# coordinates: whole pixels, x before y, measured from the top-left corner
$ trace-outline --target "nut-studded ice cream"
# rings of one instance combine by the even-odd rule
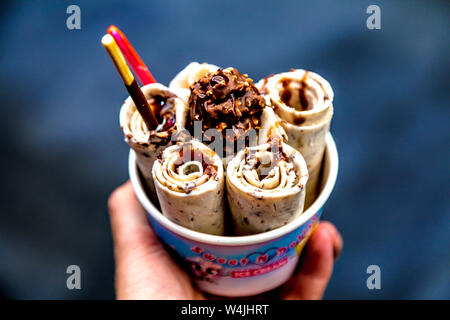
[[[219,68],[218,66],[206,63],[191,62],[190,64],[186,66],[183,70],[179,72],[169,84],[169,88],[174,91],[183,99],[187,102],[189,98],[191,91],[190,89],[193,84],[201,78],[209,74],[218,70]]]
[[[241,74],[236,68],[228,68],[223,70],[222,69],[201,78],[191,86],[191,93],[189,99],[190,114],[188,124],[190,130],[194,131],[195,121],[201,121],[201,132],[203,136],[203,140],[208,139],[212,141],[216,138],[214,135],[217,131],[222,134],[224,151],[222,155],[226,164],[226,156],[233,157],[236,151],[235,143],[242,138],[248,139],[249,144],[256,144],[256,141],[250,141],[256,137],[256,131],[251,135],[244,136],[251,129],[259,129],[260,125],[260,119],[265,103],[265,99],[259,93],[252,80],[245,74]],[[208,130],[210,129],[216,129],[216,131]]]

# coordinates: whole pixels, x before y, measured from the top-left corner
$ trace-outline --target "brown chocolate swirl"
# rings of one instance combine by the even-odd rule
[[[246,73],[242,75],[236,68],[228,68],[223,70],[222,69],[203,77],[191,86],[191,93],[189,98],[190,114],[189,126],[193,129],[194,121],[202,121],[202,135],[208,128],[215,128],[221,132],[226,140],[231,140],[236,141],[241,136],[250,129],[259,129],[260,125],[260,118],[265,104],[265,100]],[[232,129],[234,134],[230,137],[226,135],[226,129]]]
[[[154,130],[150,130],[149,141],[154,144],[167,144],[175,130],[177,129],[175,123],[175,102],[176,96],[172,93],[168,91],[162,91],[160,95],[156,95],[152,96],[148,100],[149,105],[151,106],[154,112],[159,124]]]

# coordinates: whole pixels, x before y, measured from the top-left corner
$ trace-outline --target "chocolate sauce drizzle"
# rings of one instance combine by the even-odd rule
[[[300,106],[299,106],[301,111],[312,110],[313,106],[309,104],[309,102],[306,96],[306,92],[305,92],[307,87],[306,80],[309,72],[305,72],[304,76],[300,80],[299,82],[300,86],[298,94],[299,94]],[[281,97],[282,102],[289,106],[290,106],[290,100],[292,95],[292,91],[290,88],[290,84],[296,80],[288,79],[283,79],[281,83],[283,88],[280,94],[280,99]]]
[[[176,117],[175,109],[174,105],[176,96],[169,92],[164,92],[160,95],[153,95],[147,100],[153,111],[159,124],[158,127],[150,131],[149,141],[155,145],[167,145],[172,135],[176,129],[175,123]]]

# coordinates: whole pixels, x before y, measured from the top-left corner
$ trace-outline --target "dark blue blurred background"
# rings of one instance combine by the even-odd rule
[[[324,218],[335,223],[343,234],[345,247],[326,294],[325,298],[401,298],[450,298],[450,169],[450,86],[449,1],[270,1],[220,1],[191,0],[187,1],[111,1],[94,3],[90,1],[1,1],[0,40],[1,157],[0,298],[114,298],[113,253],[106,203],[110,191],[127,179],[127,148],[118,124],[118,111],[127,94],[99,40],[108,26],[114,24],[123,30],[157,79],[165,84],[190,61],[210,62],[222,66],[234,66],[254,79],[295,68],[304,68],[317,72],[329,80],[335,91],[335,112],[332,129],[340,155],[340,171],[337,185],[325,209]],[[72,264],[80,265],[82,272],[82,290],[69,291],[66,287],[66,267]],[[66,9],[72,3],[81,7],[81,30],[67,30]],[[366,9],[371,3],[381,6],[381,30],[368,30]],[[381,290],[368,290],[366,269],[371,263],[381,267]]]

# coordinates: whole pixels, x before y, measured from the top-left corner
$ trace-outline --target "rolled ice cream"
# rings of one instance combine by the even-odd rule
[[[308,166],[309,178],[306,188],[306,197],[305,208],[309,207],[314,201],[320,191],[320,176],[325,146],[325,138],[328,131],[333,114],[333,91],[328,81],[317,74],[306,70],[297,69],[271,76],[258,82],[257,86],[262,94],[267,98],[268,102],[272,107],[280,123],[288,136],[287,143],[299,151],[305,159]]]
[[[224,173],[222,161],[215,152],[202,143],[195,140],[179,143],[165,149],[160,158],[154,162],[152,172],[155,185],[162,212],[167,217],[174,222],[195,231],[218,235],[223,235],[225,231]]]
[[[271,142],[241,150],[233,160],[227,166],[227,196],[234,227],[235,235],[245,235],[265,232],[285,225],[302,214],[305,197],[305,188],[308,178],[307,165],[299,152],[281,141],[272,140]]]
[[[123,105],[120,112],[120,125],[125,137],[126,143],[136,152],[137,164],[149,189],[152,200],[157,200],[152,175],[152,167],[155,160],[160,152],[174,141],[181,140],[181,131],[185,125],[188,108],[186,102],[178,97],[173,91],[161,84],[154,83],[142,87],[143,92],[155,114],[159,124],[154,130],[149,130],[131,98],[128,98]]]

